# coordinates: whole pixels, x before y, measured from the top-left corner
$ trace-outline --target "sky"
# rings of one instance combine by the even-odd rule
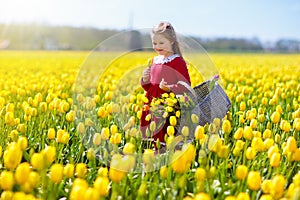
[[[178,33],[188,35],[198,36],[206,38],[214,37],[257,38],[264,41],[274,41],[283,38],[290,38],[300,40],[300,1],[296,0],[207,0],[173,0],[171,1],[153,0],[53,0],[0,0],[0,23],[12,24],[13,23],[45,23],[51,25],[68,25],[78,27],[93,27],[103,29],[105,28],[123,30],[131,27],[135,29],[151,28],[161,21],[169,21]]]

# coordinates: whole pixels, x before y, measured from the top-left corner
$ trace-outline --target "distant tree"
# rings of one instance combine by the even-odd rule
[[[130,30],[129,39],[129,50],[135,51],[139,51],[143,50],[143,46],[141,34],[139,31],[133,30],[131,32]]]
[[[277,51],[286,52],[300,52],[300,41],[288,39],[281,39],[276,42],[276,46],[275,47]]]

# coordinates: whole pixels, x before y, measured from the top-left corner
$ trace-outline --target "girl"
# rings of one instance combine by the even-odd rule
[[[144,70],[142,74],[141,85],[146,92],[146,96],[149,100],[148,103],[145,103],[142,114],[140,123],[143,136],[144,138],[149,130],[149,124],[154,120],[156,125],[163,123],[162,127],[157,127],[155,131],[150,133],[153,139],[155,150],[156,148],[156,141],[159,140],[161,144],[164,144],[164,137],[166,133],[167,128],[169,124],[169,120],[163,119],[163,116],[151,116],[151,120],[145,118],[151,111],[148,109],[153,98],[159,98],[164,93],[168,93],[172,92],[176,94],[181,94],[187,91],[186,87],[178,83],[178,81],[183,81],[190,85],[191,84],[187,66],[182,56],[177,39],[175,31],[171,24],[167,22],[160,22],[152,31],[151,36],[153,48],[158,54],[158,56],[154,57],[152,61],[152,65]]]

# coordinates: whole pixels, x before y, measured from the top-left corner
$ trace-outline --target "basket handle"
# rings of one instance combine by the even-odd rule
[[[194,90],[190,85],[183,81],[178,81],[177,84],[180,84],[184,86],[185,88],[186,86],[186,90],[187,88],[189,92],[196,98],[197,98],[196,92]]]

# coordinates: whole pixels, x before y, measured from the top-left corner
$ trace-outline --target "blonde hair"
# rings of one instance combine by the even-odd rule
[[[159,24],[152,29],[152,37],[155,34],[160,34],[162,35],[171,42],[173,43],[172,45],[172,49],[175,54],[180,54],[178,55],[182,56],[181,49],[180,51],[179,45],[174,28],[173,27],[169,22],[160,22]]]

